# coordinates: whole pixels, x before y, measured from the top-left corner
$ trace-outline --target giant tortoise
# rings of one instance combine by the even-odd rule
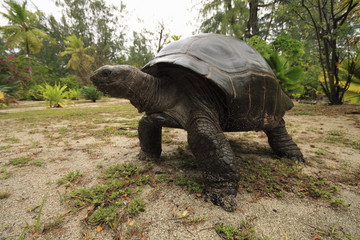
[[[282,90],[272,70],[261,55],[255,50],[243,41],[222,35],[214,34],[201,34],[170,43],[165,47],[148,63],[140,70],[132,66],[124,65],[104,66],[95,71],[91,79],[98,89],[111,96],[128,99],[139,111],[145,113],[139,122],[138,134],[141,148],[138,158],[156,160],[160,158],[161,152],[162,127],[182,128],[187,131],[188,144],[197,161],[202,172],[206,187],[205,194],[214,204],[222,206],[226,211],[234,211],[236,204],[235,198],[238,188],[239,174],[234,164],[234,154],[223,132],[256,131],[262,130],[266,133],[270,146],[276,154],[290,158],[300,162],[304,161],[302,153],[287,132],[283,118],[285,112],[293,107],[292,101]]]

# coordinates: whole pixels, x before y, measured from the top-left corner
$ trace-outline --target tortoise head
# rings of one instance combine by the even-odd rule
[[[90,78],[94,85],[101,91],[113,97],[126,98],[130,97],[128,96],[131,86],[134,82],[134,78],[133,74],[138,70],[132,66],[124,65],[105,65],[96,70]]]

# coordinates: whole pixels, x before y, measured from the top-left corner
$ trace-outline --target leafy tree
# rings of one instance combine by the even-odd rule
[[[291,67],[285,59],[276,52],[274,52],[267,60],[267,61],[271,67],[273,69],[274,73],[279,81],[282,88],[285,92],[285,93],[291,97],[299,96],[302,92],[303,88],[299,81],[301,79],[303,71],[302,70],[300,66]]]
[[[203,0],[204,7],[201,9],[200,14],[203,19],[200,29],[204,32],[210,32],[223,34],[235,37],[241,39],[248,39],[254,36],[262,36],[265,40],[269,34],[271,24],[273,20],[276,0],[269,1],[261,0]]]
[[[62,56],[69,55],[71,56],[67,64],[67,67],[72,69],[73,70],[74,70],[77,75],[81,79],[83,83],[91,83],[89,82],[89,78],[91,73],[92,63],[94,62],[94,58],[86,53],[93,47],[84,47],[84,44],[81,39],[74,35],[73,35],[66,37],[65,43],[68,47],[64,51],[59,54]]]
[[[200,13],[204,20],[203,21],[199,29],[204,32],[209,32],[223,34],[232,36],[236,38],[243,38],[245,33],[246,25],[246,20],[249,13],[248,12],[245,1],[241,0],[207,0],[203,1],[204,8],[201,9]]]
[[[125,22],[120,18],[123,18],[123,13],[125,10],[125,5],[120,1],[119,6],[117,7],[113,5],[107,6],[104,0],[56,0],[55,3],[63,9],[63,16],[61,21],[62,29],[67,32],[66,35],[71,35],[73,34],[80,37],[86,46],[93,46],[92,56],[94,57],[94,66],[96,67],[113,62],[115,62],[119,55],[123,53],[124,49],[124,33],[125,27],[120,23]]]
[[[133,32],[133,43],[129,48],[128,54],[126,59],[120,59],[119,58],[118,63],[123,64],[127,64],[140,68],[142,67],[154,57],[154,55],[151,51],[151,48],[149,40],[141,33]]]
[[[318,51],[319,60],[322,68],[322,82],[320,82],[322,88],[330,103],[331,104],[342,104],[344,95],[350,85],[351,81],[341,81],[339,73],[339,66],[343,59],[345,59],[347,54],[348,45],[354,38],[357,32],[355,28],[359,18],[358,14],[359,10],[359,1],[353,0],[306,0],[298,1],[292,0],[293,10],[302,20],[312,27],[316,38]]]
[[[39,52],[43,45],[42,42],[43,39],[50,39],[48,35],[43,31],[33,26],[39,21],[40,12],[33,13],[27,10],[26,7],[27,1],[24,1],[21,5],[13,0],[8,0],[3,2],[7,4],[6,8],[8,13],[1,13],[1,15],[5,17],[9,21],[10,25],[2,26],[1,25],[0,30],[4,33],[6,40],[5,44],[9,47],[14,48],[19,47],[26,50],[25,51],[28,57],[33,51],[34,53]]]

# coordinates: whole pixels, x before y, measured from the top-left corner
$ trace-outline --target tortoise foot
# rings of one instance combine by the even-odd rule
[[[153,153],[145,152],[142,150],[141,149],[138,155],[138,159],[141,161],[145,161],[158,162],[160,161],[160,155],[157,153]]]
[[[304,163],[305,161],[305,160],[301,152],[297,150],[293,151],[283,152],[280,152],[276,154],[280,157],[285,157],[290,159],[297,163]]]
[[[235,211],[237,207],[236,199],[236,195],[237,191],[236,189],[232,187],[228,188],[225,187],[221,188],[215,188],[211,187],[213,188],[208,188],[205,193],[206,197],[206,200],[210,200],[213,204],[220,206],[226,211],[231,212]]]

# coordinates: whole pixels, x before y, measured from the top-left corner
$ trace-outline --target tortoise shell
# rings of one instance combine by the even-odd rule
[[[203,77],[209,80],[217,86],[219,91],[222,91],[226,97],[226,103],[228,119],[224,131],[266,130],[275,127],[282,118],[286,111],[292,108],[293,104],[291,100],[282,90],[271,68],[260,54],[245,42],[231,37],[217,34],[201,34],[173,42],[164,47],[152,60],[143,67],[142,71],[150,74],[159,77],[163,71],[171,71],[172,67],[164,69],[164,64],[176,66],[190,70]]]

